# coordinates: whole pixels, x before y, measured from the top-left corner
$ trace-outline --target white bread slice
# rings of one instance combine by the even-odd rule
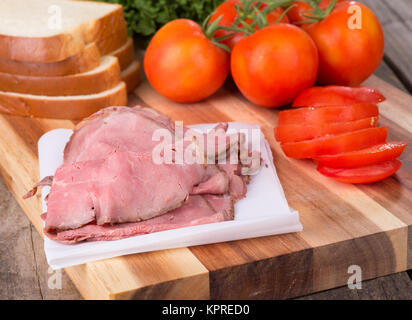
[[[133,39],[129,37],[124,45],[118,49],[114,51],[109,53],[108,55],[114,56],[118,58],[120,66],[120,68],[123,72],[126,68],[130,66],[135,58]]]
[[[126,27],[111,35],[110,36],[96,42],[96,44],[99,50],[101,55],[106,55],[120,48],[126,44],[128,40],[127,28]]]
[[[77,54],[82,51],[86,44],[103,40],[120,31],[125,29],[126,23],[124,19],[122,6],[115,4],[109,4],[101,2],[61,0],[0,0],[0,57],[19,61],[34,62],[53,62],[60,61]],[[61,24],[56,23],[60,20]]]
[[[127,91],[129,93],[135,90],[138,85],[139,85],[140,81],[140,65],[139,61],[136,60],[131,63],[125,70],[121,72],[121,80],[126,83]]]
[[[54,97],[4,92],[0,91],[0,113],[25,116],[60,119],[79,120],[88,116],[103,108],[110,106],[122,106],[127,105],[127,97],[126,86],[124,82],[120,82],[116,87],[100,93],[89,95],[67,96]]]
[[[50,77],[27,76],[23,75],[15,75],[7,73],[0,73],[0,91],[49,96],[64,96],[92,94],[104,91],[115,87],[120,81],[120,69],[118,59],[112,56],[104,56],[101,60],[101,64],[93,70],[82,73],[64,76]]]
[[[63,76],[73,74],[86,72],[99,66],[101,61],[99,49],[95,43],[90,43],[78,54],[61,61],[48,63],[36,62],[25,62],[12,60],[8,59],[0,58],[0,72],[19,75],[34,76],[45,76],[49,77],[58,76]]]

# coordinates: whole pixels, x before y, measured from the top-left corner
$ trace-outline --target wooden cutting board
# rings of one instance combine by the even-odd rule
[[[185,124],[226,121],[242,121],[260,124],[273,152],[278,174],[290,206],[299,211],[304,230],[298,233],[131,255],[86,264],[65,269],[83,297],[90,299],[261,299],[291,298],[347,284],[349,276],[348,269],[353,264],[361,267],[363,280],[412,269],[412,145],[407,147],[402,157],[403,166],[395,176],[378,183],[356,186],[336,182],[318,174],[312,162],[286,158],[273,137],[273,129],[277,121],[277,111],[260,108],[248,102],[229,84],[208,100],[201,103],[185,105],[173,103],[156,94],[147,82],[143,82],[130,100],[154,108],[176,120],[183,120]],[[42,234],[41,207],[40,195],[24,201],[21,196],[39,179],[37,151],[37,141],[43,133],[56,128],[72,128],[74,124],[70,121],[24,118],[0,115],[0,175],[38,231]],[[387,97],[387,101],[380,105],[380,124],[389,126],[389,140],[401,140],[411,142],[412,122],[412,97],[395,88],[375,76],[365,83],[378,89]]]

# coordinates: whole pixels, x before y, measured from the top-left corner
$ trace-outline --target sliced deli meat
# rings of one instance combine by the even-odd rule
[[[106,158],[111,152],[115,148],[121,151],[144,152],[152,152],[155,147],[161,142],[163,134],[170,134],[171,140],[164,145],[172,144],[176,144],[175,138],[177,129],[172,121],[167,117],[158,113],[152,109],[137,107],[132,108],[124,107],[104,108],[78,124],[65,149],[64,158],[64,163],[101,159]],[[225,154],[230,147],[230,143],[239,144],[239,136],[231,137],[225,133],[227,126],[218,125],[216,129],[208,133],[211,137],[214,132],[218,138],[219,133],[223,142],[217,147],[208,147],[207,142],[207,135],[202,134],[198,134],[189,140],[185,140],[181,137],[183,147],[190,145],[194,141],[201,139],[199,147],[206,157],[209,149],[211,161],[214,163],[218,154]],[[190,129],[186,127],[180,127],[181,134],[185,134]],[[152,136],[155,131],[160,134],[157,138]],[[218,139],[213,140],[209,140],[217,143]],[[191,133],[196,134],[193,129]]]
[[[153,162],[151,153],[139,153],[116,150],[105,159],[65,164],[58,169],[54,178],[48,200],[48,210],[45,231],[73,229],[94,221],[99,225],[139,221],[149,219],[163,214],[181,206],[188,198],[194,187],[209,178],[208,169],[202,165],[184,165],[164,164],[160,165]]]
[[[232,196],[234,200],[239,200],[245,197],[247,192],[246,183],[241,173],[241,165],[235,164],[225,163],[227,164],[218,164],[219,168],[223,170],[226,174],[228,178],[228,184],[229,192]]]
[[[53,181],[53,176],[47,176],[42,179],[42,180],[35,184],[31,190],[26,194],[23,197],[24,200],[33,196],[37,193],[37,189],[40,187],[51,186]]]
[[[89,224],[79,228],[71,230],[61,231],[54,233],[46,233],[46,236],[57,241],[70,244],[82,241],[91,241],[114,240],[145,234],[185,227],[193,226],[210,223],[232,220],[234,216],[233,202],[229,196],[209,196],[191,196],[185,204],[180,207],[165,214],[149,220],[133,223],[125,223],[114,225],[103,225]]]
[[[206,133],[192,132],[190,128],[176,125],[167,117],[147,108],[136,107],[132,108],[124,107],[114,107],[103,109],[78,124],[65,148],[63,164],[57,170],[53,178],[48,177],[43,183],[51,186],[47,201],[47,212],[44,216],[45,220],[45,233],[49,238],[66,243],[75,243],[81,241],[114,240],[141,234],[233,219],[233,203],[246,196],[246,185],[250,179],[245,175],[251,168],[250,162],[241,162],[243,140],[240,134],[226,134],[227,124],[220,124]],[[185,149],[185,154],[199,153],[200,157],[194,159],[203,161],[179,161],[178,151],[181,144]],[[163,147],[160,155],[171,154],[170,162],[165,158],[160,161],[154,157],[159,146]],[[233,164],[219,163],[224,154],[236,160]],[[163,140],[154,138],[159,132],[163,134]],[[216,145],[217,140],[223,141],[223,147]],[[179,133],[187,134],[189,138],[179,136]],[[32,190],[26,196],[32,196],[36,190]],[[166,138],[168,133],[171,137],[169,142]]]
[[[151,152],[159,142],[152,139],[154,131],[164,129],[171,133],[174,129],[174,124],[169,118],[157,113],[151,111],[151,109],[137,107],[133,108],[125,107],[110,107],[101,110],[80,122],[76,127],[74,132],[65,148],[64,157],[64,162],[69,163],[92,160],[105,159],[115,148],[121,151],[144,152]]]
[[[227,174],[216,166],[208,166],[204,176],[203,181],[194,186],[190,194],[224,194],[229,192],[229,178]]]

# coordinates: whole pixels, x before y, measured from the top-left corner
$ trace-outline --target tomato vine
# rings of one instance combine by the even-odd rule
[[[291,8],[293,4],[296,0],[277,0],[267,1],[245,0],[240,0],[238,4],[235,4],[235,8],[237,16],[232,25],[228,26],[219,25],[219,23],[223,17],[223,15],[219,16],[216,20],[209,24],[209,20],[213,14],[212,12],[205,20],[203,24],[203,29],[206,36],[218,46],[230,52],[230,48],[221,42],[233,36],[239,32],[247,36],[252,34],[258,30],[268,26],[268,21],[267,16],[273,11],[279,8],[284,9],[275,23],[280,22]],[[230,32],[221,37],[213,37],[217,30],[224,30]]]

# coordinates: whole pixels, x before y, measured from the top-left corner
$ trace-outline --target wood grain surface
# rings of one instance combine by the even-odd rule
[[[285,298],[306,295],[301,299],[412,299],[412,285],[407,273],[403,272],[364,282],[362,290],[350,290],[346,287],[309,295],[309,293],[345,285],[348,278],[347,268],[351,263],[362,266],[364,280],[409,269],[412,265],[411,192],[411,172],[412,160],[409,146],[402,158],[404,166],[396,176],[376,184],[354,187],[331,182],[315,174],[313,166],[310,162],[287,159],[273,140],[271,128],[276,122],[276,112],[248,105],[230,84],[206,103],[176,107],[153,93],[145,83],[138,91],[139,101],[148,105],[156,104],[156,108],[188,124],[197,122],[248,119],[264,125],[266,137],[270,139],[278,172],[290,205],[301,212],[304,233],[285,235],[121,257],[65,269],[84,298],[122,299],[137,298]],[[0,228],[0,299],[56,299],[63,298],[76,299],[81,298],[63,273],[63,290],[51,290],[46,286],[49,275],[40,237],[22,214],[15,201],[0,182],[0,213],[3,223]],[[412,4],[406,0],[362,0],[375,10],[382,23],[386,38],[385,59],[376,73],[386,81],[374,77],[368,80],[367,84],[378,88],[391,98],[379,108],[383,116],[379,124],[389,126],[389,139],[411,141],[410,95],[395,89],[412,92],[410,67],[412,63],[411,47]],[[41,232],[40,207],[39,198],[23,202],[20,196],[38,179],[37,154],[37,140],[43,132],[60,127],[72,128],[73,122],[67,121],[0,117],[0,147],[0,172],[1,176],[37,230]],[[224,96],[228,91],[233,96],[227,101]],[[195,111],[196,117],[189,116]]]
[[[364,280],[407,270],[412,261],[412,256],[406,250],[412,246],[408,233],[412,225],[411,202],[412,153],[407,148],[403,156],[404,165],[397,175],[382,182],[366,186],[358,186],[340,183],[321,176],[316,171],[312,162],[288,159],[273,138],[273,128],[276,124],[278,111],[257,107],[246,101],[230,83],[205,102],[187,105],[177,104],[158,95],[146,81],[135,91],[136,97],[130,99],[130,104],[139,103],[151,107],[175,119],[183,120],[185,124],[225,121],[245,121],[259,124],[271,146],[279,176],[290,206],[299,211],[304,229],[301,233],[290,234],[125,256],[68,268],[65,270],[84,298],[112,299],[131,298],[183,298],[213,299],[290,298],[345,285],[348,279],[348,266],[360,265]],[[38,179],[37,140],[46,131],[59,127],[72,128],[73,122],[0,116],[0,170],[2,177],[36,228],[41,232],[40,205],[40,196],[24,201],[21,197]],[[403,119],[410,116],[408,105],[412,102],[412,98],[378,78],[374,77],[369,80],[370,84],[382,91],[389,99],[381,105],[383,123],[390,123],[391,140],[409,140],[411,127]]]

